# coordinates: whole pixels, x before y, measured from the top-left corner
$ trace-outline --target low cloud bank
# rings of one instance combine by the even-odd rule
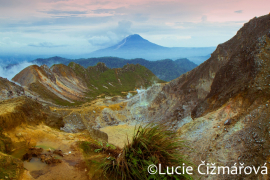
[[[0,62],[0,77],[6,78],[11,81],[12,78],[22,70],[27,67],[31,65],[33,65],[33,63],[26,62],[22,62],[18,64],[7,67],[7,64],[6,64],[2,62],[1,64]]]

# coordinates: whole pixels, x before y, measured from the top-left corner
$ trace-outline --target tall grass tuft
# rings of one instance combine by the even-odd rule
[[[167,166],[170,167],[182,166],[183,163],[190,164],[184,160],[184,155],[179,154],[179,150],[184,146],[184,142],[180,140],[175,132],[170,130],[164,126],[150,124],[146,126],[140,126],[134,131],[134,135],[132,141],[127,143],[119,155],[106,162],[102,166],[104,175],[110,179],[120,179],[124,180],[129,179],[137,180],[148,179],[193,179],[190,175],[186,174],[180,175],[171,175],[149,174],[148,171],[148,166],[153,164],[158,167],[158,163],[162,165],[162,171],[165,172],[167,171]],[[178,172],[182,172],[182,169],[178,169]]]

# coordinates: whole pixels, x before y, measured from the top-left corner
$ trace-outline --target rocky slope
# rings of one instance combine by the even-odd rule
[[[178,121],[192,114],[192,118],[197,118],[203,115],[219,108],[231,99],[241,96],[245,99],[250,100],[249,104],[243,103],[247,106],[251,106],[254,101],[262,96],[267,99],[269,92],[269,31],[270,27],[269,23],[269,15],[267,15],[262,17],[253,19],[238,31],[237,35],[228,41],[218,46],[217,48],[208,60],[193,70],[166,84],[151,105],[153,106],[157,105],[170,104],[169,110],[164,111],[164,108],[156,108],[155,112],[162,114],[166,115],[161,117],[168,120],[176,118]],[[159,114],[153,117],[160,120]],[[171,113],[180,115],[177,118]],[[167,116],[165,111],[169,112]]]
[[[43,99],[61,105],[68,105],[75,102],[84,102],[88,99],[93,99],[100,95],[119,95],[123,92],[134,90],[137,87],[145,87],[150,86],[155,82],[162,82],[151,71],[140,65],[127,65],[122,68],[111,69],[106,67],[105,63],[98,63],[97,66],[85,68],[75,63],[71,62],[68,66],[60,64],[53,65],[51,68],[45,65],[40,66],[34,65],[28,67],[23,70],[14,77],[13,80],[26,88],[38,96],[38,99]]]
[[[165,85],[147,109],[152,109],[145,114],[148,120],[157,121],[173,125],[179,132],[183,139],[188,140],[189,144],[196,151],[183,151],[197,164],[201,160],[218,164],[231,166],[235,163],[243,162],[247,165],[262,166],[270,158],[269,147],[269,123],[270,75],[270,15],[260,17],[252,19],[242,27],[232,39],[218,46],[209,59],[198,67]],[[267,176],[257,175],[253,174],[245,177],[249,179],[254,179],[267,178]],[[220,175],[219,179],[231,179],[233,176],[225,175]],[[215,175],[202,177],[209,179],[217,179]],[[242,179],[245,175],[236,175],[233,179]]]
[[[119,122],[123,119],[128,122],[141,122],[146,123],[150,122],[161,123],[169,126],[178,131],[180,136],[186,141],[191,148],[182,148],[183,153],[189,157],[191,161],[198,165],[203,161],[210,163],[215,163],[216,166],[233,166],[236,162],[240,167],[240,163],[245,163],[245,166],[252,165],[258,167],[269,161],[270,155],[269,119],[270,117],[270,43],[270,15],[266,15],[261,17],[252,19],[241,28],[233,38],[222,44],[220,44],[208,60],[193,70],[166,84],[155,85],[147,90],[142,90],[135,96],[125,102],[126,104],[123,109],[117,110],[108,107],[106,111],[109,121]],[[236,175],[214,175],[196,176],[194,177],[205,179],[268,179],[267,175],[257,174],[254,173],[249,175],[240,174]],[[105,120],[105,109],[98,117]],[[117,117],[119,113],[124,117]]]
[[[25,92],[23,88],[16,84],[4,78],[0,77],[0,100],[4,100],[25,95]]]
[[[22,85],[27,87],[31,90],[37,93],[45,99],[51,99],[55,98],[55,100],[62,99],[67,101],[72,102],[71,100],[77,100],[84,97],[84,93],[87,89],[86,85],[82,81],[79,77],[77,77],[73,70],[67,66],[59,65],[54,66],[50,69],[46,66],[38,66],[34,65],[28,67],[23,70],[12,79]]]

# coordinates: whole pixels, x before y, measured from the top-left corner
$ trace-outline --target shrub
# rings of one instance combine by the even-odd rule
[[[100,141],[96,141],[92,142],[82,141],[81,143],[80,141],[80,146],[84,153],[88,154],[92,152],[99,153],[103,153],[111,155],[109,156],[108,157],[112,156],[110,157],[112,158],[117,157],[122,150],[120,148],[108,143],[104,143]]]
[[[85,153],[89,153],[91,150],[91,145],[90,147],[91,143],[86,141],[82,141],[81,143],[80,141],[80,146]]]
[[[161,164],[163,168],[162,171],[166,171],[167,167],[178,166],[182,166],[183,163],[190,164],[184,160],[183,156],[179,154],[179,150],[184,146],[183,141],[180,140],[175,132],[170,130],[166,127],[159,125],[155,125],[151,124],[144,127],[140,126],[134,131],[134,135],[132,141],[127,143],[119,155],[114,157],[110,161],[106,161],[102,166],[103,170],[103,174],[107,177],[115,179],[131,179],[135,180],[148,179],[192,179],[192,177],[186,174],[182,175],[159,175],[158,173],[150,175],[147,170],[148,166],[154,164],[157,166]],[[179,172],[183,171],[179,169]]]

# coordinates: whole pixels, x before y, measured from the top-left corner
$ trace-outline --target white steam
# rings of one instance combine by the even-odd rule
[[[12,78],[22,70],[27,67],[31,65],[33,65],[33,63],[27,62],[21,62],[21,63],[14,65],[8,68],[6,68],[6,65],[2,63],[1,65],[0,63],[0,77],[6,78],[11,81]]]

